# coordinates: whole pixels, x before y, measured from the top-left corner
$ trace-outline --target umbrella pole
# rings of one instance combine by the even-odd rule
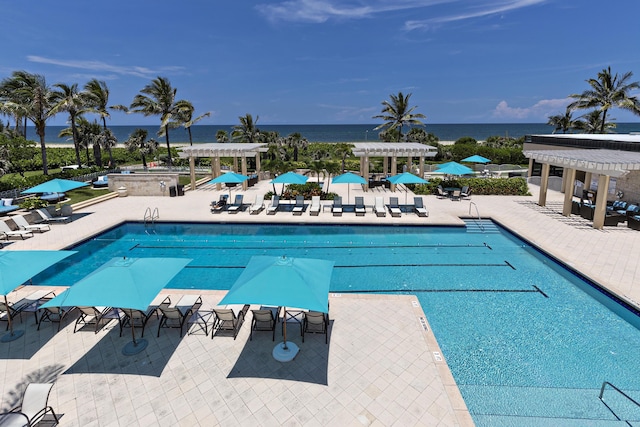
[[[8,304],[7,296],[4,294],[4,301],[7,308],[7,320],[9,331],[9,333],[4,335],[0,338],[0,342],[9,342],[17,339],[21,337],[24,333],[24,331],[13,331],[13,321],[11,315],[10,308]]]
[[[287,322],[286,313],[286,307],[284,308],[283,327],[283,343],[284,343],[283,347],[286,351],[288,349],[286,339],[286,326]]]
[[[130,319],[131,329],[132,333],[132,337],[133,345],[136,346],[137,346],[137,343],[135,337],[134,327],[134,323],[133,319]]]
[[[8,304],[7,296],[5,294],[4,299],[5,307],[7,307],[7,320],[10,333],[11,336],[13,336],[13,326],[10,308]]]

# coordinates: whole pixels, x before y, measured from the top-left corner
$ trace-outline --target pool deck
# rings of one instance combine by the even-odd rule
[[[49,402],[61,417],[62,426],[170,425],[374,425],[469,426],[473,423],[420,306],[412,296],[330,294],[331,318],[329,345],[321,335],[311,335],[302,344],[296,331],[287,335],[303,349],[294,361],[283,365],[271,357],[272,344],[266,332],[259,332],[249,341],[250,313],[236,340],[223,334],[212,339],[194,325],[189,336],[178,337],[178,331],[163,329],[157,339],[157,319],[151,320],[145,334],[150,346],[137,356],[123,357],[120,350],[131,338],[127,329],[121,338],[115,321],[94,334],[90,329],[73,333],[73,319],[68,319],[59,333],[48,323],[37,332],[33,316],[26,312],[15,327],[25,331],[24,337],[10,343],[0,343],[0,385],[3,407],[8,406],[12,393],[26,382],[56,380]],[[365,216],[357,218],[353,212],[334,217],[328,209],[315,216],[279,212],[275,215],[211,213],[208,204],[229,190],[216,191],[215,186],[205,186],[182,197],[120,197],[74,212],[74,222],[52,225],[52,230],[23,241],[14,239],[5,249],[60,249],[126,220],[141,221],[147,208],[158,208],[160,221],[361,224],[391,224],[464,225],[460,218],[478,215],[495,220],[593,280],[631,301],[640,301],[638,254],[640,250],[640,233],[623,226],[593,230],[585,219],[561,216],[562,195],[550,190],[545,209],[536,205],[538,187],[530,186],[533,197],[473,196],[470,202],[423,196],[430,217],[422,218],[412,214],[380,218],[368,210]],[[373,196],[397,196],[403,205],[406,194],[377,188],[365,193],[358,185],[351,185],[349,197],[365,196],[365,204],[373,204]],[[201,291],[205,311],[216,305],[225,293],[220,291]],[[264,181],[244,192],[246,204],[252,202],[256,193],[269,191],[273,186]],[[330,191],[340,193],[347,204],[347,185],[331,185]],[[30,291],[26,286],[8,297],[13,302]],[[172,298],[188,292],[172,291]],[[275,341],[282,340],[279,329]]]

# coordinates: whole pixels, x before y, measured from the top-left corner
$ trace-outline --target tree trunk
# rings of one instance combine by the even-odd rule
[[[189,136],[190,146],[194,145],[193,144],[192,139],[192,134],[190,128],[191,127],[187,127],[188,134]]]
[[[165,125],[165,130],[166,144],[168,152],[168,165],[170,171],[172,167],[172,162],[170,146],[169,137],[169,130],[168,125]]]
[[[78,139],[77,130],[75,122],[75,116],[72,115],[70,118],[71,119],[72,135],[75,151],[76,155],[76,159],[78,167],[80,167],[81,163],[79,147],[79,143]],[[87,158],[88,156],[88,150],[87,152]]]
[[[605,133],[605,129],[607,110],[605,109],[603,109],[602,116],[602,121],[601,126],[600,133],[603,134]]]
[[[43,167],[43,175],[48,175],[48,171],[47,156],[45,138],[45,130],[43,125],[41,126],[37,126],[37,134],[38,134],[40,138],[41,150],[42,161]]]

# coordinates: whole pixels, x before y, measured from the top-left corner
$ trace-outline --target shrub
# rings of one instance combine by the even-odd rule
[[[30,198],[19,204],[20,208],[29,210],[42,208],[46,207],[50,204],[46,201],[38,198],[33,197],[35,198]]]
[[[413,193],[427,195],[436,193],[436,189],[439,184],[445,187],[455,187],[460,188],[464,186],[469,186],[473,195],[504,195],[519,196],[530,195],[528,188],[527,182],[525,178],[458,178],[447,180],[443,180],[440,178],[430,178],[428,184],[419,184],[415,186]]]

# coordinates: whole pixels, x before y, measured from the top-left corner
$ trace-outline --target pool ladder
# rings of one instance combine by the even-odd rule
[[[143,220],[145,224],[149,223],[154,224],[155,220],[159,219],[159,211],[157,207],[155,207],[152,212],[151,207],[148,207],[145,212]]]
[[[638,402],[614,385],[607,381],[602,384],[601,390],[598,397],[601,401],[609,410],[616,418],[616,419],[620,421],[624,421],[627,425],[632,426],[632,424],[627,420],[623,420],[615,413],[611,407],[604,402],[603,397],[604,392],[606,387],[609,386],[629,401],[634,404],[638,407],[640,407],[640,403]]]
[[[469,216],[471,216],[472,212],[472,205],[475,209],[475,210],[477,217],[478,220],[477,223],[480,228],[484,233],[485,230],[484,225],[482,222],[481,215],[480,217],[479,211],[477,206],[474,202],[470,201],[469,204]]]

